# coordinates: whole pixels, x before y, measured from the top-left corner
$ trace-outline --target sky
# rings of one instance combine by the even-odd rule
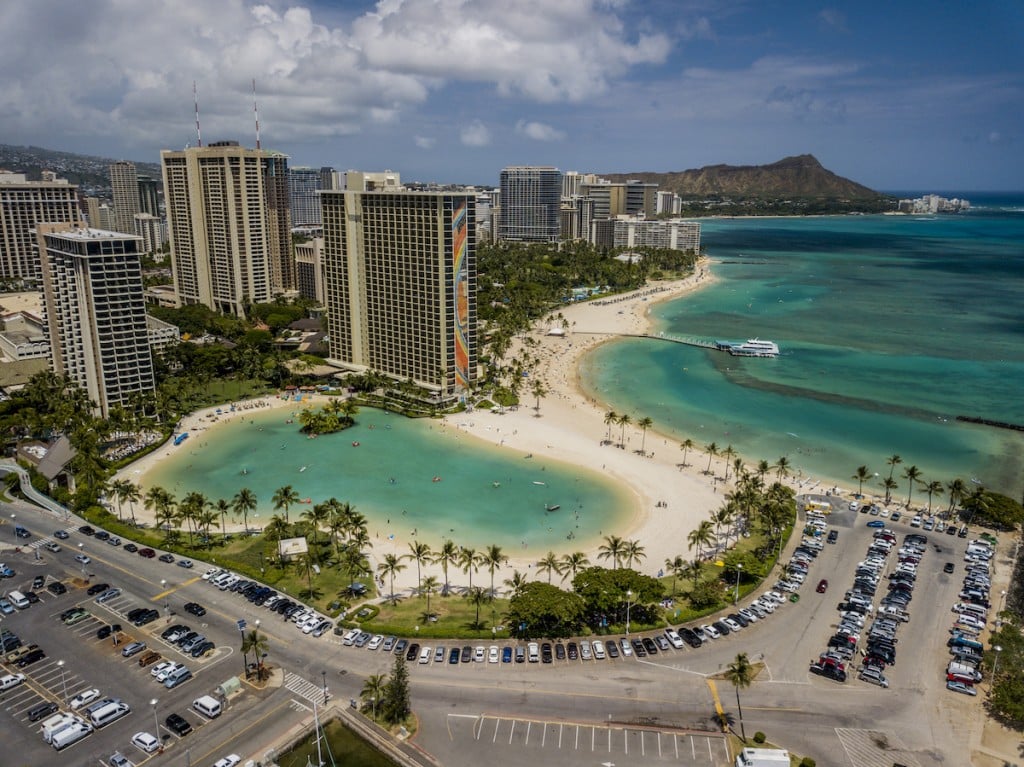
[[[160,151],[197,143],[193,83],[198,96],[202,141],[232,139],[254,147],[253,82],[255,78],[262,146],[287,153],[291,164],[400,172],[404,180],[496,185],[501,167],[526,164],[597,173],[682,170],[713,164],[767,164],[792,155],[813,153],[827,169],[878,190],[1024,190],[1024,4],[1020,0],[815,2],[768,0],[298,0],[293,3],[263,0],[5,0],[0,6],[0,72],[0,142],[157,163]]]

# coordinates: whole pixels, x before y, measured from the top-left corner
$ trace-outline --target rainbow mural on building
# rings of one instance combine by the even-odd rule
[[[467,238],[468,234],[467,215],[467,203],[464,199],[453,211],[452,225],[453,237],[453,268],[455,283],[455,382],[457,387],[468,388],[470,379],[469,360],[469,345],[467,337],[469,320],[469,273],[467,253]]]

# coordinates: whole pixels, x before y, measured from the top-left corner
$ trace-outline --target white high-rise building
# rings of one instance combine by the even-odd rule
[[[475,230],[475,195],[464,193],[404,192],[344,192],[322,192],[324,220],[323,266],[331,360],[353,370],[375,370],[399,380],[411,380],[448,400],[469,388],[477,377]]]
[[[119,161],[109,166],[109,172],[112,192],[114,211],[113,227],[115,231],[130,235],[135,233],[134,221],[137,214],[141,212],[139,185],[136,167],[133,163],[125,161]]]
[[[130,406],[136,394],[155,389],[155,377],[146,316],[140,253],[141,239],[131,235],[61,224],[39,224],[38,233],[46,317],[52,349],[53,372],[67,377],[84,390],[97,407],[97,415],[106,418],[114,405]]]
[[[177,299],[182,304],[201,304],[219,312],[244,316],[245,304],[271,301],[275,292],[294,286],[294,257],[291,249],[286,157],[277,153],[243,148],[235,142],[218,142],[208,146],[161,153],[173,277]]]
[[[23,174],[0,171],[0,280],[21,279],[38,282],[41,276],[35,228],[39,223],[72,223],[78,225],[83,223],[77,199],[78,187],[56,177],[53,173],[45,172],[42,181],[29,182]]]
[[[152,254],[161,248],[163,241],[163,227],[160,219],[147,213],[139,213],[134,216],[134,233],[143,239],[142,253]]]
[[[288,180],[292,227],[320,226],[322,218],[318,191],[323,188],[321,170],[308,167],[289,167],[288,172]]]

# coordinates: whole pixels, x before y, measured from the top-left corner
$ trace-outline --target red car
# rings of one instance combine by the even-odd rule
[[[141,548],[138,552],[139,556],[146,558],[155,558],[155,551],[151,548]]]
[[[818,584],[816,588],[817,593],[826,593],[829,584],[827,579],[822,579]]]

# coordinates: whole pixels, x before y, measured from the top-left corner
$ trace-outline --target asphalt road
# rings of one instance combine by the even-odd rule
[[[765,663],[765,670],[742,696],[745,732],[762,731],[796,751],[814,756],[819,765],[874,767],[968,764],[972,728],[980,718],[980,701],[944,690],[945,642],[960,581],[966,540],[929,533],[942,552],[929,548],[922,562],[908,622],[899,629],[898,663],[887,672],[892,686],[886,690],[852,679],[842,685],[808,673],[808,662],[822,652],[837,620],[836,607],[870,541],[866,515],[843,511],[830,518],[841,536],[816,559],[797,604],[786,603],[772,617],[697,649],[672,650],[642,659],[556,661],[552,664],[410,664],[414,707],[421,724],[413,743],[448,767],[479,764],[524,765],[661,764],[724,764],[724,743],[715,730],[713,693],[707,681],[741,652]],[[63,597],[50,597],[0,623],[45,648],[49,658],[27,670],[32,678],[23,692],[0,696],[0,731],[27,763],[96,764],[119,747],[141,763],[142,753],[127,744],[134,731],[154,729],[150,700],[156,697],[159,722],[172,710],[185,715],[198,730],[181,741],[161,727],[169,748],[153,764],[204,765],[229,752],[260,759],[282,734],[311,719],[313,702],[322,703],[325,681],[333,704],[357,697],[366,674],[389,672],[391,656],[342,645],[340,637],[310,638],[269,612],[200,580],[201,564],[191,571],[131,554],[73,531],[62,552],[2,552],[0,558],[19,572],[8,590],[43,572],[68,582],[84,574],[73,558],[79,543],[93,560],[84,575],[122,587],[126,594],[105,608],[89,606],[97,618],[67,629],[53,615],[77,602],[90,603],[81,584]],[[137,633],[159,646],[159,633],[170,621],[187,623],[217,642],[217,652],[205,662],[186,660],[196,677],[173,691],[163,690],[133,660],[122,660],[111,642],[94,639],[99,620],[115,621],[134,606],[150,605],[171,613]],[[90,685],[130,703],[133,714],[69,748],[58,758],[21,716],[33,699],[65,697],[55,662],[64,658],[68,694]],[[269,662],[284,668],[283,686],[265,691],[246,690],[212,723],[187,710],[192,700],[242,670],[236,619],[258,620],[271,641]],[[18,505],[17,520],[39,536],[76,525]],[[718,680],[716,686],[727,715],[736,720],[735,695],[729,683]],[[185,601],[199,601],[209,610],[202,623],[181,613]],[[827,594],[816,594],[813,587],[822,576],[831,581]],[[9,525],[0,528],[2,544],[16,543]],[[954,576],[941,573],[946,560],[958,563]],[[910,530],[905,521],[893,524],[900,538]]]

